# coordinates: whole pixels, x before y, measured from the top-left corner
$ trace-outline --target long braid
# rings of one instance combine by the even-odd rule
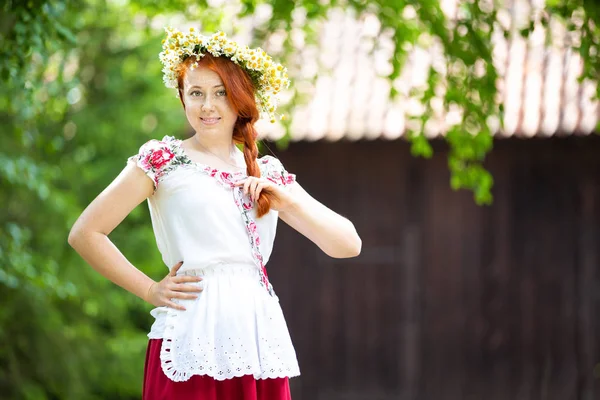
[[[252,120],[247,120],[236,124],[234,130],[234,138],[243,144],[243,151],[244,157],[247,167],[247,176],[261,177],[260,169],[257,162],[258,152],[258,148],[256,142],[257,133]],[[270,211],[271,199],[275,199],[275,193],[269,189],[263,189],[256,202],[257,206],[257,216],[261,217]]]
[[[253,138],[255,130],[251,122],[246,122],[241,126],[242,136],[244,140],[243,143],[244,146],[243,149],[244,156],[247,167],[247,174],[250,176],[260,177],[260,170],[256,161],[258,154],[258,148]]]

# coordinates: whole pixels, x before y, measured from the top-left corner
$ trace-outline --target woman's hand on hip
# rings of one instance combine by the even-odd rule
[[[176,276],[177,272],[183,264],[183,260],[172,268],[168,275],[159,282],[153,283],[148,290],[147,301],[156,306],[165,306],[180,310],[185,310],[185,307],[174,302],[171,300],[176,298],[181,299],[196,299],[197,295],[193,292],[201,292],[202,288],[186,283],[203,281],[201,277],[195,276]]]

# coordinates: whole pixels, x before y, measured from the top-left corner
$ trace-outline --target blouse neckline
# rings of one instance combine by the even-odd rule
[[[181,155],[188,161],[190,165],[193,165],[206,170],[211,170],[220,173],[225,173],[230,174],[235,176],[239,175],[244,176],[248,173],[245,171],[230,171],[214,167],[207,164],[194,161],[189,157],[185,149],[181,145],[183,140],[171,136],[167,136],[174,144],[179,150]]]

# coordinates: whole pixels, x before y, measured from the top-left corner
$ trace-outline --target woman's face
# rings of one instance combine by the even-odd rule
[[[217,73],[205,67],[201,66],[192,70],[188,70],[183,81],[183,98],[185,105],[186,116],[189,122],[196,132],[200,134],[232,135],[234,126],[237,119],[237,114],[232,108],[229,102],[227,93],[220,77]]]

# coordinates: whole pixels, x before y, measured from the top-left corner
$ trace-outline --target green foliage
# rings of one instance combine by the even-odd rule
[[[136,33],[128,23],[135,18],[132,9],[100,2],[77,7],[71,2],[52,2],[52,6],[61,9],[60,20],[38,18],[42,32],[47,32],[46,42],[26,56],[15,51],[3,40],[2,74],[11,76],[0,89],[0,124],[5,130],[0,137],[0,199],[4,212],[0,214],[0,295],[3,307],[0,313],[0,365],[0,391],[5,399],[139,399],[147,330],[150,323],[149,306],[104,279],[91,269],[67,244],[69,228],[82,210],[124,167],[126,157],[137,152],[139,145],[157,131],[172,132],[185,129],[173,92],[165,91],[160,78],[160,65],[155,61],[161,41],[141,22]],[[147,251],[154,240],[147,224],[149,217],[145,205],[135,210],[130,217],[111,234],[111,239],[140,268],[157,279],[165,267],[156,263],[160,258],[156,250]],[[19,43],[32,40],[32,33],[8,30],[12,41]],[[16,22],[23,11],[17,6],[10,9]],[[56,26],[69,27],[69,33],[51,33]],[[76,38],[77,46],[73,47],[66,37]],[[102,24],[97,22],[97,14],[103,14]]]
[[[600,56],[599,52],[600,40],[600,5],[596,2],[587,0],[573,1],[567,1],[547,0],[547,12],[542,15],[542,22],[546,27],[552,17],[557,19],[566,25],[572,35],[570,45],[576,51],[581,55],[583,62],[583,70],[580,79],[590,79],[597,82],[600,81]],[[598,93],[600,93],[600,86],[597,86]],[[600,121],[597,129],[600,130]]]
[[[295,2],[273,0],[269,1],[244,1],[246,13],[251,13],[259,3],[273,4],[273,17],[259,33],[259,38],[277,29],[291,30],[293,12],[302,7],[310,19],[323,18],[332,7],[348,7],[354,9],[359,16],[365,13],[375,14],[381,23],[381,31],[392,29],[395,48],[395,54],[392,60],[393,69],[388,78],[392,81],[399,76],[410,49],[417,45],[425,47],[434,42],[441,44],[445,58],[445,73],[432,67],[429,71],[428,87],[421,91],[416,91],[411,94],[425,105],[425,112],[421,115],[411,116],[417,128],[409,128],[408,137],[412,143],[412,153],[417,156],[431,157],[433,151],[425,135],[426,122],[433,114],[430,101],[439,89],[444,92],[444,110],[455,107],[463,112],[463,119],[458,125],[451,127],[446,139],[449,149],[448,163],[451,174],[451,186],[455,189],[467,189],[473,192],[475,201],[479,204],[490,204],[493,199],[492,194],[493,178],[483,166],[485,156],[492,148],[491,132],[487,121],[494,116],[502,124],[503,110],[496,100],[496,83],[498,76],[492,62],[492,38],[493,28],[501,28],[497,21],[497,9],[505,2],[479,0],[459,1],[455,20],[448,19],[442,11],[439,0],[353,0],[322,2],[303,1]],[[551,17],[560,19],[575,36],[571,44],[584,58],[584,72],[582,78],[599,79],[600,8],[595,1],[572,0],[567,2],[551,1],[539,21],[546,25]],[[508,37],[517,33],[527,37],[533,30],[534,21],[532,20],[520,30],[503,32]],[[318,32],[314,31],[313,24],[306,24],[307,42],[314,42]],[[289,36],[283,46],[290,54],[294,50]],[[390,92],[393,99],[398,93],[393,85]]]
[[[147,138],[184,131],[182,110],[172,91],[164,90],[158,58],[162,33],[151,29],[152,17],[185,11],[186,17],[203,25],[207,31],[217,30],[227,17],[222,9],[208,8],[206,1],[178,0],[82,1],[72,0],[5,1],[0,12],[0,127],[0,199],[4,212],[0,214],[0,343],[0,394],[7,399],[139,399],[147,329],[151,320],[148,306],[95,273],[67,244],[68,230],[81,211],[119,172],[126,160]],[[378,15],[383,28],[393,28],[397,50],[390,79],[397,77],[411,45],[438,39],[446,53],[448,75],[431,68],[427,87],[414,94],[427,106],[424,114],[412,117],[420,128],[409,132],[414,155],[430,157],[433,152],[423,130],[432,111],[431,101],[440,85],[444,88],[444,107],[455,106],[463,110],[463,120],[447,133],[452,188],[470,188],[479,204],[491,203],[492,177],[481,165],[493,145],[486,118],[502,115],[502,109],[494,102],[496,73],[491,63],[489,26],[495,18],[494,10],[482,11],[481,1],[461,2],[460,20],[454,25],[446,20],[436,0],[332,0],[328,2],[274,0],[268,1],[243,0],[241,15],[251,15],[261,2],[273,5],[273,16],[257,33],[257,42],[270,31],[291,26],[294,11],[302,6],[310,20],[324,18],[331,7],[343,6]],[[598,26],[600,7],[589,1],[550,2],[547,15],[564,20],[571,29],[581,33],[581,40],[573,45],[585,58],[584,75],[598,81]],[[109,237],[138,267],[157,279],[163,272],[155,245],[146,206],[138,207]],[[308,42],[317,39],[313,24],[305,24]],[[288,54],[294,51],[290,38],[283,44]],[[414,17],[404,13],[408,5],[414,9]]]

